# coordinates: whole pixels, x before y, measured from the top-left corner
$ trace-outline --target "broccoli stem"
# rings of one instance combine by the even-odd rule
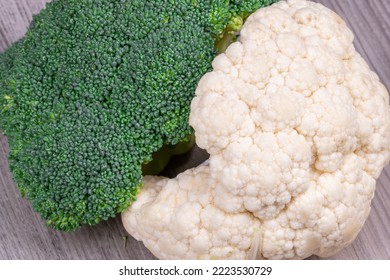
[[[215,47],[219,54],[220,54],[226,51],[226,50],[231,43],[234,42],[238,35],[232,34],[229,32],[224,32],[224,33],[221,38],[217,39],[215,43]]]
[[[176,155],[184,154],[188,152],[194,148],[195,144],[195,139],[194,132],[186,137],[183,141],[175,145],[165,144],[157,151],[152,154],[152,160],[143,164],[142,167],[142,175],[156,175],[163,171],[163,170],[169,162],[171,156]]]
[[[169,162],[171,156],[168,152],[163,146],[162,148],[152,154],[152,160],[143,164],[142,167],[142,174],[145,175],[156,175],[160,173],[166,166]]]
[[[241,16],[236,16],[231,18],[228,24],[219,36],[218,35],[216,39],[214,45],[219,54],[225,52],[228,46],[237,39],[239,32],[241,29],[243,25],[246,18],[247,17]]]

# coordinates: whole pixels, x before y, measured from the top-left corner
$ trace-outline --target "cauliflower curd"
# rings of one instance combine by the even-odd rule
[[[270,7],[259,9],[248,18],[241,31],[239,40],[229,46],[226,52],[216,57],[213,63],[213,71],[203,76],[199,83],[191,105],[190,124],[194,129],[198,146],[207,150],[210,155],[209,165],[188,170],[173,179],[147,176],[137,200],[122,216],[124,226],[136,239],[140,240],[160,259],[247,259],[258,258],[281,259],[302,259],[313,254],[324,257],[334,254],[352,242],[360,231],[369,213],[377,177],[390,159],[390,112],[388,92],[354,48],[352,33],[340,17],[320,4],[302,0],[280,1]]]

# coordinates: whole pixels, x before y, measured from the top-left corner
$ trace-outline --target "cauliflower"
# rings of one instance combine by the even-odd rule
[[[279,2],[269,7],[258,10],[248,18],[241,31],[239,40],[231,45],[213,61],[213,70],[200,80],[191,106],[190,123],[194,129],[198,145],[210,153],[209,164],[188,170],[174,178],[148,177],[144,178],[144,187],[137,200],[122,216],[124,226],[136,239],[140,240],[160,259],[251,259],[256,258],[279,259],[303,259],[313,254],[323,257],[336,253],[354,240],[368,216],[377,178],[390,159],[390,112],[388,92],[353,47],[353,35],[338,15],[318,3],[301,0]]]

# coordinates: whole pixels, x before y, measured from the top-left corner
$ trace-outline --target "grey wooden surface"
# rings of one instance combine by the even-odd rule
[[[7,141],[4,136],[0,136],[0,259],[152,259],[153,257],[142,244],[129,237],[125,248],[123,236],[127,236],[119,217],[103,222],[96,226],[82,228],[76,232],[68,233],[57,232],[47,227],[37,214],[33,211],[29,202],[21,197],[15,185],[12,181],[6,158],[8,149]],[[372,69],[376,71],[386,87],[390,89],[390,0],[317,0],[335,11],[343,17],[355,34],[355,44],[357,49],[369,63]],[[353,244],[333,257],[331,259],[390,259],[390,166],[387,166],[378,181],[377,188],[370,215],[362,231]],[[0,0],[0,51],[4,50],[11,44],[23,36],[34,13],[36,13],[42,8],[47,0]],[[171,176],[201,162],[207,156],[203,151],[196,149],[190,154],[183,157],[177,157],[164,173]]]

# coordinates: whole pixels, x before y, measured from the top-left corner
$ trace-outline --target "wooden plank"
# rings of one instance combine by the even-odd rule
[[[16,41],[22,37],[25,33],[31,20],[33,15],[38,13],[44,6],[49,0],[0,0],[0,52],[1,52],[12,43]]]
[[[107,221],[93,227],[84,227],[74,233],[64,233],[55,231],[47,227],[37,214],[33,211],[29,202],[21,197],[15,185],[12,181],[6,158],[8,147],[6,137],[0,136],[0,222],[0,259],[153,259],[153,255],[138,242],[129,236],[126,249],[122,237],[127,235],[122,225],[119,217]],[[317,0],[335,11],[343,17],[355,34],[355,44],[357,49],[376,72],[386,86],[390,89],[390,57],[389,53],[390,37],[390,1],[384,0]],[[349,247],[332,257],[332,259],[390,259],[390,189],[390,166],[387,166],[379,179],[370,217],[355,242]],[[0,0],[0,52],[23,36],[31,19],[44,5],[47,0]],[[171,177],[187,168],[198,164],[208,156],[204,151],[197,149],[188,155],[175,158],[175,163],[170,165],[164,174]]]

